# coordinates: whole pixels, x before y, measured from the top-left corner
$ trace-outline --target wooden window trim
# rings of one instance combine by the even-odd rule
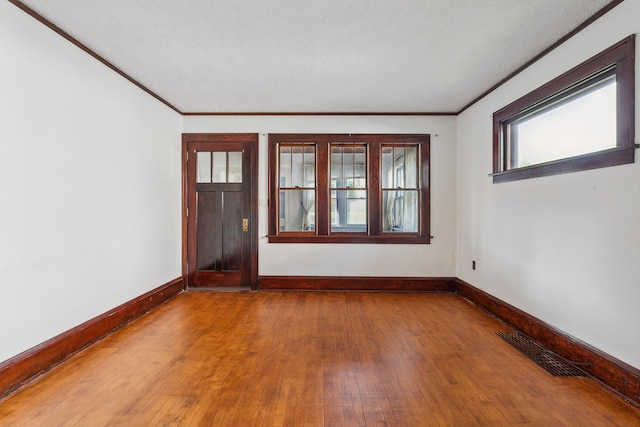
[[[623,40],[498,111],[493,116],[493,171],[492,175],[494,183],[504,182],[620,165],[634,162],[636,144],[634,143],[635,131],[635,34]],[[615,66],[617,90],[617,147],[608,150],[604,150],[519,168],[511,168],[509,164],[507,142],[504,134],[507,124],[524,111],[543,103],[546,99],[559,93],[589,77],[611,66]]]
[[[430,244],[430,136],[426,134],[269,134],[268,142],[269,180],[268,236],[269,243],[338,243],[383,244]],[[419,144],[420,162],[420,192],[419,229],[417,233],[383,233],[381,224],[382,194],[380,186],[381,156],[380,151],[382,144]],[[337,144],[342,143],[367,144],[368,211],[367,232],[360,233],[330,232],[329,147],[331,143]],[[279,202],[278,185],[279,180],[278,157],[278,147],[279,143],[316,143],[316,181],[317,185],[316,204],[316,220],[314,232],[279,232],[278,227]]]

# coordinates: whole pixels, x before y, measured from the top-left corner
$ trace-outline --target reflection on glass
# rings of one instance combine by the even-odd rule
[[[382,168],[381,181],[382,188],[394,188],[393,181],[393,148],[388,146],[382,146]]]
[[[304,154],[303,147],[299,146],[293,146],[292,149],[292,187],[304,188]]]
[[[228,152],[228,163],[229,167],[228,174],[228,182],[233,183],[242,183],[242,152]]]
[[[280,210],[279,227],[280,231],[315,231],[315,190],[280,190]]]
[[[383,232],[409,232],[416,233],[418,230],[419,221],[418,212],[418,190],[383,190]]]
[[[546,110],[542,113],[527,117],[511,124],[511,132],[515,139],[514,143],[516,156],[514,167],[523,167],[617,147],[616,118],[616,84],[614,76],[600,88],[577,96],[569,102],[562,103]]]
[[[418,188],[418,151],[417,146],[399,146],[393,147],[387,146],[382,148],[382,188]]]
[[[197,152],[197,171],[196,173],[197,177],[196,182],[199,183],[211,183],[211,152]]]
[[[366,231],[367,223],[367,190],[331,190],[331,232],[362,232]]]
[[[331,232],[366,232],[367,228],[367,178],[366,174],[367,168],[366,147],[362,145],[347,145],[331,144],[331,163],[330,167],[331,177]]]
[[[227,159],[226,152],[213,152],[213,183],[227,183],[226,167],[227,169]]]
[[[315,146],[306,145],[304,148],[304,155],[303,159],[304,165],[304,174],[303,178],[304,186],[307,188],[315,187]]]
[[[291,150],[291,146],[279,146],[280,156],[279,162],[280,182],[280,187],[291,187]]]
[[[306,145],[282,145],[279,147],[280,157],[279,167],[280,183],[281,188],[315,188],[315,146],[308,144]]]
[[[417,146],[409,146],[405,148],[405,165],[404,169],[405,181],[405,188],[418,188],[418,178],[417,155]]]
[[[348,146],[332,145],[331,150],[331,178],[332,188],[366,188],[366,152],[364,146]]]

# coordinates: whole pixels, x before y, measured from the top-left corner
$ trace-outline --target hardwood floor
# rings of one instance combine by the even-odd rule
[[[509,328],[453,294],[302,292],[220,293],[188,292],[181,295],[74,356],[21,389],[0,400],[0,425],[35,426],[169,425],[248,426],[477,426],[512,426],[518,424],[549,426],[640,425],[640,410],[590,379],[553,377],[494,335]]]

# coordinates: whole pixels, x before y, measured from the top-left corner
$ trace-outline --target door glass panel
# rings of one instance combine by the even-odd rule
[[[211,152],[197,152],[197,183],[211,183]]]
[[[228,152],[228,163],[229,167],[228,174],[228,183],[242,183],[242,152]]]
[[[213,178],[212,182],[217,183],[227,183],[227,152],[213,152]]]

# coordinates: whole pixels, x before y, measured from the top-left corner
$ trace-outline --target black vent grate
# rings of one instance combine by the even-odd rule
[[[567,361],[556,354],[548,350],[534,341],[530,338],[517,332],[498,332],[497,335],[512,346],[548,372],[555,376],[573,377],[578,376],[585,376],[584,373]]]

